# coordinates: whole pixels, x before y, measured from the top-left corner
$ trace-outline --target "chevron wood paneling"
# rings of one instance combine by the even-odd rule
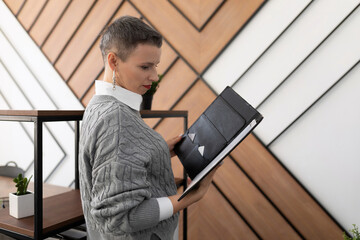
[[[4,1],[9,8],[15,16],[18,12],[23,5],[23,3],[26,1],[24,0],[4,0]]]
[[[56,24],[59,18],[69,5],[71,3],[70,0],[64,1],[66,0],[62,1],[49,1],[44,8],[41,14],[30,30],[30,34],[31,36],[37,44],[41,46],[49,34],[51,34],[51,31]]]
[[[33,23],[36,21],[39,14],[42,9],[45,5],[46,4],[46,0],[27,0],[25,3],[18,16],[19,21],[20,21],[26,30],[29,30]]]
[[[52,33],[42,46],[41,46],[44,53],[53,64],[61,53],[63,49],[71,39],[76,30],[82,22],[87,15],[88,12],[92,7],[95,1],[91,0],[79,0],[75,1],[72,1],[69,7],[56,26]]]
[[[157,93],[154,97],[154,109],[170,109],[175,102],[179,99],[196,79],[197,75],[185,64],[183,60],[178,59],[169,71],[162,80],[161,84],[161,88],[159,88]]]
[[[89,47],[101,32],[104,27],[110,19],[108,18],[99,18],[99,16],[109,16],[113,15],[116,10],[119,6],[121,2],[120,0],[116,0],[112,1],[100,1],[96,3],[94,7],[87,16],[84,22],[80,26],[76,33],[58,59],[55,64],[56,69],[60,72],[63,78],[67,80],[75,69],[75,68],[85,54]]]
[[[170,0],[144,1],[140,0],[106,1],[78,0],[74,1],[40,0],[14,1],[8,0],[4,1],[60,74],[73,92],[86,107],[94,93],[94,80],[103,78],[103,64],[99,47],[99,35],[106,25],[119,16],[128,15],[141,17],[164,35],[161,61],[157,71],[165,76],[154,98],[153,109],[166,110],[189,110],[189,126],[193,123],[197,118],[215,98],[215,94],[202,79],[202,75],[205,70],[265,2],[261,0],[214,0],[208,1],[194,0],[190,1]],[[190,239],[340,239],[343,231],[291,175],[254,136],[250,135],[227,159],[214,178],[214,182],[205,198],[188,209],[189,216],[188,235]],[[155,129],[167,139],[183,133],[183,119],[146,119],[147,124]],[[182,177],[182,167],[176,156],[172,161],[175,177]]]
[[[169,2],[173,4],[176,8],[178,8],[181,13],[194,25],[195,25],[198,30],[201,30],[216,12],[225,1],[224,0],[204,1],[199,0],[195,1],[194,1],[190,4],[187,2],[179,0],[170,0]]]
[[[250,1],[244,0],[230,0],[225,2],[217,13],[201,32],[196,29],[167,1],[148,1],[134,0],[133,3],[142,13],[147,18],[151,19],[151,24],[161,32],[170,33],[166,35],[167,39],[174,47],[198,72],[202,72],[205,68],[216,56],[219,52],[249,18],[253,14],[263,1],[259,0]]]
[[[188,239],[224,239],[228,240],[251,239],[260,239],[257,235],[233,209],[229,204],[222,196],[216,188],[211,186],[204,200],[195,204],[189,208],[189,221],[191,221],[188,227]]]
[[[288,225],[286,221],[272,205],[267,200],[262,194],[251,182],[247,177],[231,159],[226,158],[224,163],[214,178],[214,182],[234,205],[239,212],[243,215],[258,234],[264,239],[266,238],[271,239],[301,239],[295,231]],[[263,218],[264,214],[267,218]],[[272,221],[267,220],[272,218]],[[283,226],[280,228],[277,226]]]

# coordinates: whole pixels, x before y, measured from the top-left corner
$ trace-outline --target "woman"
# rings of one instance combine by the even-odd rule
[[[214,171],[203,181],[198,189],[190,193],[179,202],[171,166],[170,157],[174,155],[173,151],[174,145],[182,138],[179,136],[165,142],[161,136],[146,125],[139,115],[139,107],[142,100],[142,96],[151,86],[152,82],[159,80],[156,68],[160,61],[162,37],[159,33],[135,17],[126,16],[116,20],[107,28],[102,37],[100,46],[105,66],[105,72],[103,81],[96,81],[95,86],[96,93],[89,103],[84,114],[80,142],[80,184],[82,204],[88,232],[88,239],[172,239],[178,224],[178,212],[202,198],[210,185]]]

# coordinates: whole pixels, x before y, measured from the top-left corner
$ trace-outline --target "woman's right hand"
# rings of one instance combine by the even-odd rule
[[[174,215],[177,212],[182,210],[187,207],[203,198],[207,192],[210,186],[217,169],[221,166],[219,165],[207,175],[204,179],[200,181],[199,186],[195,189],[191,190],[181,201],[176,201],[180,198],[181,194],[174,195],[169,197],[173,205],[173,211]]]

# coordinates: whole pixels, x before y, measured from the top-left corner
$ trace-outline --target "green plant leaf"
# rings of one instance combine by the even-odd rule
[[[32,174],[26,183],[25,186],[25,194],[27,191],[28,185],[30,181],[31,177],[32,178]]]
[[[352,238],[348,237],[346,233],[344,231],[343,235],[343,239],[346,240],[360,240],[360,233],[357,226],[355,225],[357,224],[351,224],[353,225],[353,229],[348,230],[353,234],[353,237]]]
[[[31,177],[32,179],[32,174],[29,179],[25,178],[22,177],[22,174],[19,174],[18,177],[13,180],[16,183],[15,187],[17,187],[17,190],[16,195],[22,195],[26,194],[28,185],[30,181]]]
[[[159,86],[159,84],[161,81],[163,77],[163,75],[162,74],[158,74],[159,79],[157,80],[159,81],[152,82],[151,88],[143,95],[154,95],[157,90]]]

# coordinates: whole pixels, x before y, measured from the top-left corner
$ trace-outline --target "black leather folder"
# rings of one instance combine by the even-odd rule
[[[201,115],[185,133],[179,143],[175,145],[174,150],[192,181],[179,200],[181,199],[196,185],[230,153],[262,120],[263,116],[240,96],[230,87],[226,87],[221,93]]]

